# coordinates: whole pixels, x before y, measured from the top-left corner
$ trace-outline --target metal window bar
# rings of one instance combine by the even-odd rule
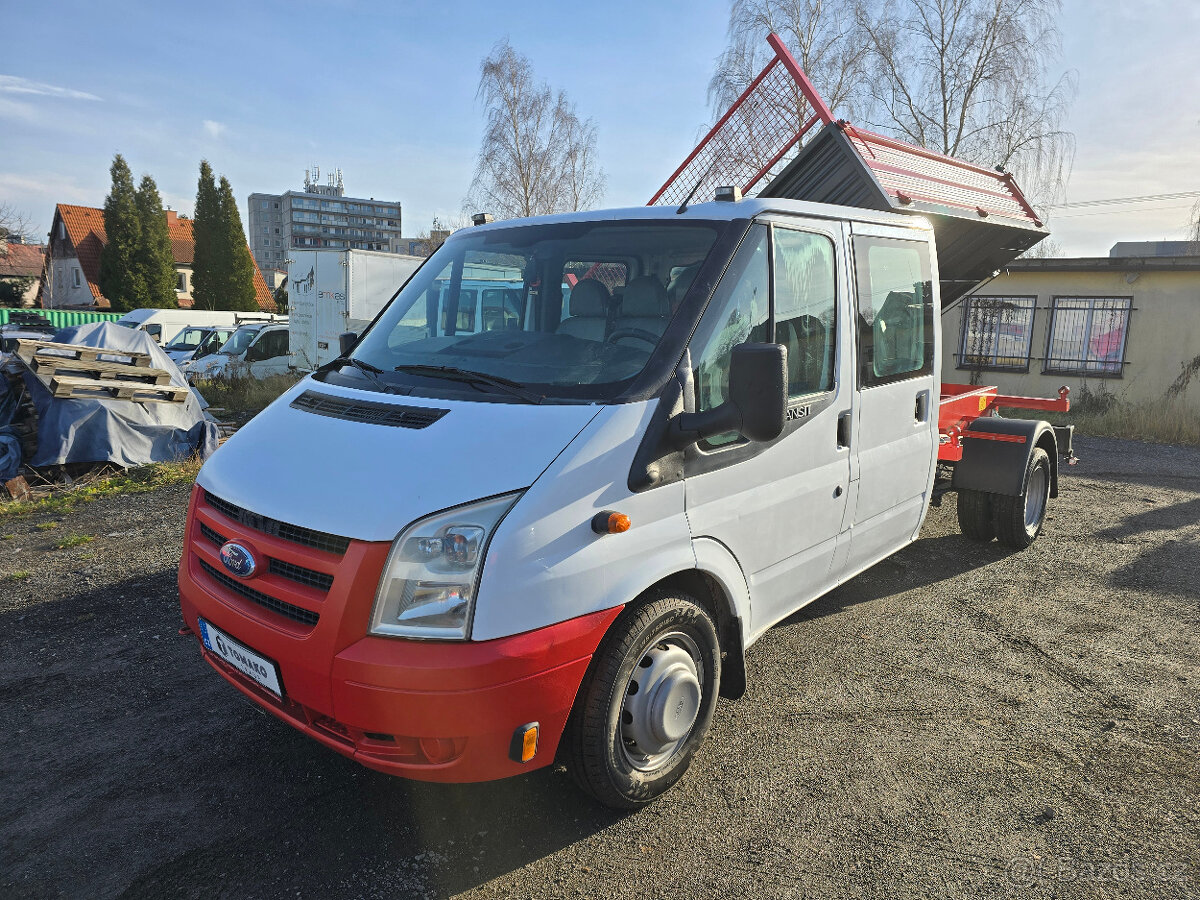
[[[1120,375],[1125,362],[1124,355],[1132,298],[1099,298],[1057,297],[1053,299],[1052,316],[1045,371],[1064,374]]]
[[[690,195],[695,202],[711,201],[717,186],[728,185],[739,186],[745,195],[788,155],[817,124],[830,124],[833,120],[832,113],[778,35],[772,34],[767,38],[776,55],[731,106],[651,199],[647,205],[681,205]]]
[[[960,350],[960,367],[975,369],[1024,370],[1028,368],[1032,344],[1032,330],[1036,297],[975,296],[967,298]]]

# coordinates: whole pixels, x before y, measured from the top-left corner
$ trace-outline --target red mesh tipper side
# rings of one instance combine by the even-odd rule
[[[818,123],[832,121],[831,113],[779,38],[772,34],[769,39],[776,55],[654,196],[647,205],[679,205],[691,195],[694,202],[713,200],[715,188],[724,185],[738,186],[745,195],[769,172],[780,165]]]

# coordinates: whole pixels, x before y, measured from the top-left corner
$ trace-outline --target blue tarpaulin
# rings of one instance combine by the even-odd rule
[[[126,467],[183,459],[197,452],[204,459],[217,448],[218,427],[205,419],[198,395],[192,390],[184,402],[140,402],[103,398],[55,398],[36,376],[27,371],[24,377],[38,413],[38,438],[36,456],[27,462],[34,467],[77,462],[110,462]],[[172,385],[188,387],[185,377],[166,354],[146,333],[110,323],[93,323],[59,330],[52,339],[56,342],[101,348],[119,353],[149,353],[152,367],[169,371]]]

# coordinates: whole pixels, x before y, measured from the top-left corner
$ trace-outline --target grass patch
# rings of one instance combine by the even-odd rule
[[[0,519],[31,516],[36,513],[67,514],[80,504],[111,496],[149,492],[166,486],[193,482],[202,463],[196,456],[177,462],[157,463],[131,469],[85,484],[72,487],[44,498],[32,501],[0,501]],[[43,523],[35,527],[42,528],[51,524]]]
[[[10,581],[18,581],[26,579],[31,575],[31,571],[26,570],[14,572],[5,577]]]
[[[1083,392],[1077,402],[1073,397],[1071,411],[1067,413],[1047,413],[1035,411],[1004,410],[1005,416],[1025,418],[1040,418],[1057,425],[1074,424],[1078,435],[1121,438],[1180,445],[1200,446],[1200,412],[1176,398],[1137,403],[1120,400],[1110,394],[1090,394]]]
[[[195,381],[194,386],[211,406],[224,412],[214,414],[219,419],[251,417],[264,409],[279,396],[298,382],[302,376],[297,374],[280,374],[261,379],[249,378],[225,378]]]
[[[1,536],[0,535],[0,539],[8,541],[9,540],[13,540],[17,537],[15,533],[9,533]]]
[[[74,535],[69,535],[64,537],[55,543],[55,547],[61,550],[83,545],[95,540],[95,536],[89,535],[78,534]]]
[[[56,529],[61,524],[57,521],[52,520],[47,522],[38,523],[35,527],[36,529],[44,531]]]

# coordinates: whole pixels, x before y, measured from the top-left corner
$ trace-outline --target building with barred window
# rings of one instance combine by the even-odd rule
[[[305,173],[304,189],[280,194],[254,193],[249,196],[247,222],[250,247],[260,270],[286,270],[289,249],[361,249],[408,254],[408,241],[401,238],[401,206],[399,202],[346,197],[340,169],[330,174],[325,184],[319,183],[319,171],[315,167]]]
[[[1007,394],[1050,396],[1064,383],[1074,392],[1107,393],[1127,402],[1149,402],[1163,398],[1173,387],[1190,406],[1200,410],[1200,383],[1189,384],[1183,368],[1200,356],[1200,244],[1185,242],[1119,242],[1105,258],[1016,259],[997,276],[947,311],[943,317],[942,380],[994,384]]]

